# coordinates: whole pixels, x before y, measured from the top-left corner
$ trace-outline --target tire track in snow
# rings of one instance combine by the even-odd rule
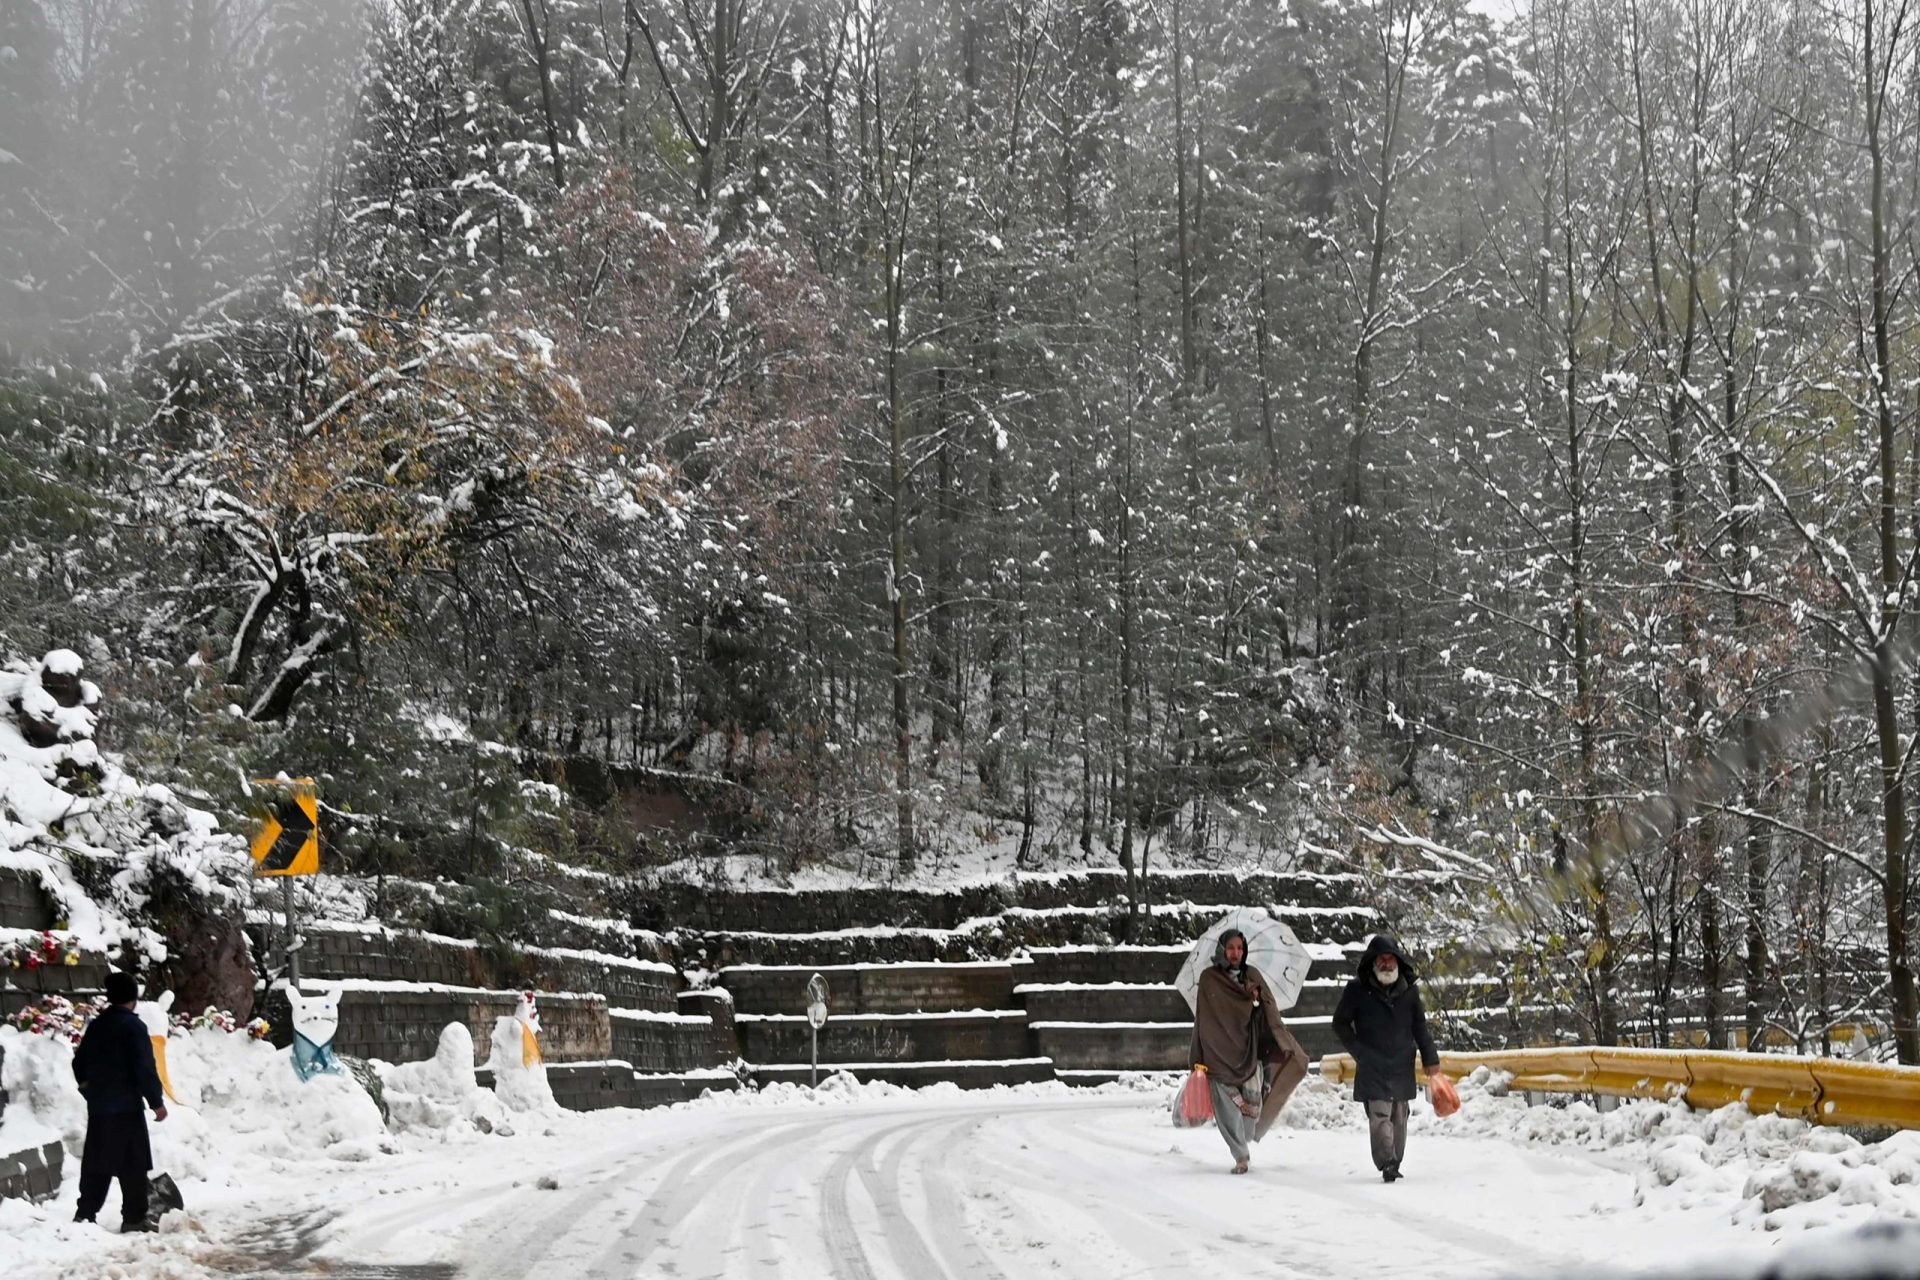
[[[987,1187],[977,1194],[997,1194],[1021,1228],[1016,1234],[1064,1276],[1146,1277],[1207,1274],[1214,1261],[1184,1242],[1193,1225],[1172,1216],[1168,1203],[1146,1208],[1139,1203],[1138,1189],[1147,1179],[1137,1170],[1104,1155],[1077,1162],[1060,1158],[1079,1144],[1074,1133],[1049,1124],[1047,1137],[1028,1134],[1026,1149],[1017,1142],[996,1145],[999,1163],[983,1166]],[[1015,1273],[1029,1273],[1036,1269],[1031,1257],[1010,1257]],[[1079,1178],[1063,1183],[1061,1171],[1077,1167]],[[1038,1145],[1050,1158],[1043,1163],[1029,1152]]]
[[[573,1153],[564,1163],[535,1167],[529,1161],[539,1159],[516,1152],[502,1154],[515,1166],[512,1172],[460,1188],[457,1197],[428,1207],[421,1204],[420,1188],[409,1188],[394,1209],[379,1210],[366,1217],[353,1216],[342,1235],[329,1239],[320,1250],[321,1257],[353,1252],[365,1242],[385,1245],[395,1231],[429,1232],[447,1239],[488,1238],[500,1229],[497,1216],[528,1214],[529,1186],[542,1171],[557,1177],[565,1189],[557,1206],[549,1193],[540,1193],[538,1225],[547,1228],[562,1220],[573,1204],[613,1193],[591,1184],[622,1154],[622,1142],[615,1136],[606,1141]],[[479,1274],[484,1275],[504,1249],[511,1258],[520,1256],[511,1240],[488,1254]],[[463,1256],[475,1252],[469,1248],[461,1248]]]
[[[817,1118],[768,1127],[763,1117],[747,1113],[744,1131],[717,1147],[708,1144],[685,1155],[668,1168],[642,1202],[624,1213],[622,1229],[589,1268],[579,1273],[580,1280],[635,1276],[641,1267],[696,1218],[703,1207],[739,1206],[717,1194],[738,1171],[741,1154],[750,1164],[782,1157],[793,1147],[811,1142],[825,1122]],[[639,1232],[646,1233],[637,1248],[633,1236]],[[608,1199],[632,1188],[622,1187],[610,1194]],[[500,1280],[508,1280],[517,1273],[502,1272]]]
[[[938,1253],[949,1260],[948,1272],[955,1277],[967,1280],[1006,1280],[1006,1276],[993,1261],[968,1227],[961,1207],[963,1202],[945,1168],[949,1156],[959,1157],[963,1148],[979,1137],[988,1122],[970,1118],[942,1131],[934,1159],[924,1162],[922,1173],[930,1219],[928,1224]],[[948,1143],[947,1135],[957,1135],[966,1129],[965,1141]]]
[[[944,1273],[917,1229],[907,1219],[900,1177],[905,1157],[918,1143],[937,1131],[934,1125],[921,1123],[890,1130],[864,1145],[863,1158],[855,1166],[861,1181],[875,1206],[889,1250],[905,1275],[935,1277]],[[874,1156],[880,1146],[889,1138],[895,1140],[883,1168],[875,1165]]]
[[[972,1280],[969,1272],[954,1273],[938,1264],[935,1253],[908,1216],[900,1194],[900,1174],[908,1154],[930,1137],[937,1137],[957,1124],[951,1114],[936,1113],[880,1128],[840,1156],[823,1179],[822,1231],[838,1280],[875,1280],[896,1275],[934,1280],[952,1274]],[[855,1176],[873,1204],[888,1252],[898,1265],[898,1269],[877,1269],[853,1221],[851,1191]],[[883,1169],[876,1166],[875,1154],[888,1139],[897,1139]]]

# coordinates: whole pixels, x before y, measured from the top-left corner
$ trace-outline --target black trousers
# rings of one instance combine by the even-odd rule
[[[81,1164],[78,1215],[84,1218],[95,1217],[104,1204],[110,1183],[118,1178],[121,1192],[121,1216],[124,1226],[144,1222],[148,1213],[148,1178],[152,1160],[145,1113],[137,1111],[122,1113],[90,1113]]]

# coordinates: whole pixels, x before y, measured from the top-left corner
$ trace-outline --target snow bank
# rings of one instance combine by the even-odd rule
[[[1887,1217],[1920,1221],[1920,1132],[1904,1131],[1868,1144],[1844,1132],[1777,1115],[1755,1115],[1740,1103],[1709,1111],[1693,1111],[1683,1101],[1625,1100],[1605,1112],[1580,1099],[1561,1105],[1529,1106],[1522,1097],[1506,1096],[1506,1077],[1482,1067],[1459,1083],[1463,1106],[1457,1117],[1438,1119],[1424,1100],[1415,1102],[1411,1128],[1416,1135],[1479,1137],[1529,1144],[1616,1152],[1636,1167],[1636,1204],[1662,1197],[1676,1208],[1725,1208],[1736,1222],[1769,1231],[1862,1222]],[[1357,1126],[1359,1108],[1338,1091],[1317,1081],[1319,1092],[1336,1093],[1347,1122]]]
[[[7,1093],[8,1105],[0,1117],[0,1155],[58,1140],[77,1153],[85,1131],[85,1104],[72,1075],[72,1048],[64,1039],[26,1033],[9,1026],[0,1027],[0,1091]]]
[[[361,1161],[378,1150],[387,1133],[376,1104],[352,1077],[322,1073],[303,1083],[293,1069],[290,1052],[249,1037],[215,1030],[198,1030],[169,1040],[168,1058],[176,1093],[186,1109],[205,1117],[209,1130],[217,1129],[205,1154],[228,1159],[236,1142],[255,1155],[286,1158],[322,1155],[337,1160]]]
[[[168,1042],[168,1067],[178,1105],[170,1104],[168,1120],[150,1125],[157,1169],[195,1179],[228,1165],[241,1152],[268,1157],[364,1160],[387,1134],[378,1109],[359,1084],[343,1076],[323,1076],[303,1085],[294,1074],[288,1052],[242,1034],[206,1029],[174,1035]],[[61,1040],[6,1029],[0,1029],[8,1103],[0,1136],[0,1150],[27,1143],[36,1132],[58,1136],[77,1163],[86,1131],[86,1108],[72,1074],[73,1047]]]
[[[492,1133],[511,1135],[513,1130],[506,1120],[507,1107],[498,1096],[477,1084],[472,1034],[463,1023],[450,1023],[441,1033],[435,1056],[425,1061],[396,1065],[378,1062],[373,1065],[381,1081],[390,1125],[397,1132],[425,1132],[454,1141]]]

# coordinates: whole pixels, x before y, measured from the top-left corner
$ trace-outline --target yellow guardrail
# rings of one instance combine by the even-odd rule
[[[1717,1051],[1585,1046],[1442,1054],[1440,1069],[1458,1080],[1482,1065],[1509,1075],[1514,1090],[1588,1094],[1640,1098],[1682,1098],[1692,1106],[1706,1110],[1742,1101],[1756,1114],[1780,1114],[1826,1125],[1868,1125],[1920,1129],[1920,1068],[1839,1059]],[[1320,1074],[1332,1084],[1354,1079],[1354,1060],[1342,1053],[1321,1058]],[[1424,1083],[1425,1070],[1415,1069]]]

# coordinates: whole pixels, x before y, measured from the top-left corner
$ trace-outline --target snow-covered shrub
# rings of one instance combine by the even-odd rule
[[[0,865],[33,874],[53,901],[69,935],[61,941],[42,936],[36,950],[7,956],[25,967],[63,962],[80,948],[146,964],[166,957],[168,929],[156,925],[153,908],[156,896],[168,899],[193,933],[208,916],[236,914],[244,897],[249,863],[242,840],[220,832],[215,816],[185,803],[167,787],[140,783],[93,744],[99,689],[82,676],[83,662],[72,650],[56,649],[35,663],[13,661],[0,670]]]

